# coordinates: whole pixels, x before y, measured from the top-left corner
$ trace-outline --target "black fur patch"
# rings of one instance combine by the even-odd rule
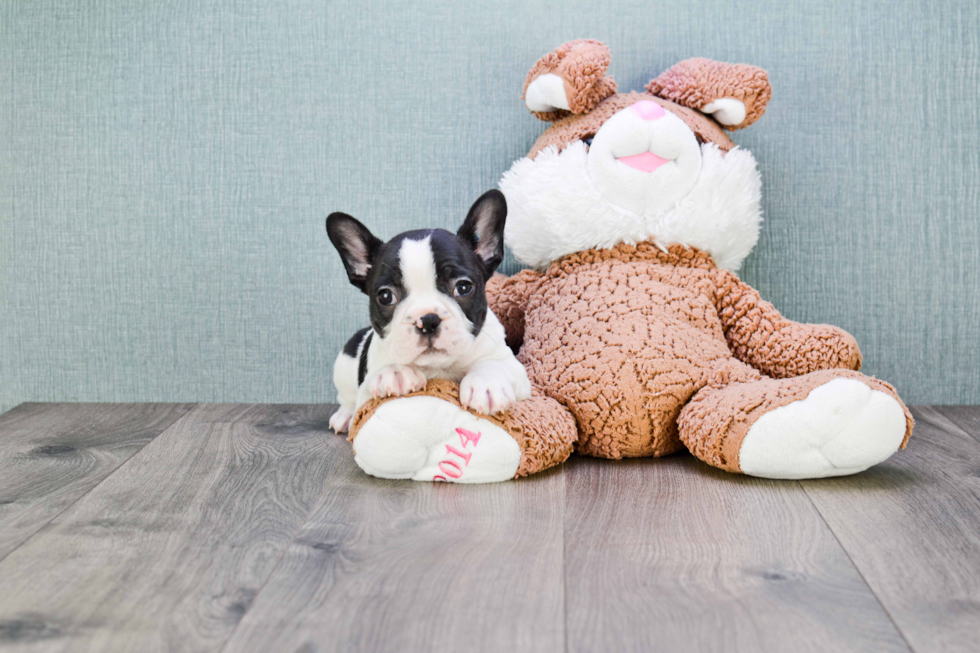
[[[416,239],[421,239],[426,232],[422,231],[411,231],[402,234],[387,242],[378,250],[374,263],[366,281],[366,291],[370,299],[369,315],[372,326],[379,336],[383,336],[399,302],[405,298],[407,292],[403,284],[400,262],[400,250],[402,242],[407,238]],[[387,306],[381,305],[377,297],[379,289],[388,287],[395,293],[397,300],[394,304]]]
[[[486,266],[462,238],[447,231],[439,229],[432,231],[430,241],[437,272],[436,286],[440,292],[453,298],[469,321],[473,324],[473,336],[479,335],[485,320],[488,306],[485,294],[485,286],[488,276]],[[453,297],[453,289],[456,282],[463,277],[468,279],[474,284],[474,289],[468,296]]]
[[[371,327],[364,327],[356,332],[346,343],[343,349],[344,354],[353,358],[356,358],[358,354],[358,350],[360,345],[368,331],[370,331]]]
[[[358,387],[363,383],[366,376],[368,361],[368,352],[371,342],[373,334],[369,332],[364,340],[364,344],[361,350],[360,358],[358,368]]]
[[[371,298],[370,315],[372,325],[379,334],[383,334],[394,314],[398,302],[388,307],[378,303],[377,292],[384,287],[392,289],[400,302],[406,297],[407,290],[404,286],[399,257],[402,245],[405,240],[421,241],[428,237],[437,273],[436,286],[439,291],[456,301],[463,312],[473,325],[473,336],[478,335],[485,321],[487,308],[485,285],[491,273],[482,260],[476,255],[467,242],[457,235],[442,229],[408,231],[397,236],[382,247],[367,278],[366,289]],[[469,279],[474,285],[474,291],[465,297],[453,297],[453,291],[456,281],[463,277]]]

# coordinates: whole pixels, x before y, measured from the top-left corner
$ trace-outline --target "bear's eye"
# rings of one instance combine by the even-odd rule
[[[384,306],[389,306],[395,303],[396,299],[395,295],[392,290],[387,288],[383,288],[378,291],[377,296],[378,303]]]
[[[463,279],[458,281],[455,285],[453,294],[458,297],[467,296],[473,292],[473,284],[468,280]]]

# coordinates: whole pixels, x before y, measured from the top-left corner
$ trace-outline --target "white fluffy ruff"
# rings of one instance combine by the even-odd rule
[[[575,141],[559,153],[554,146],[542,150],[535,159],[521,158],[505,173],[499,185],[507,200],[508,210],[505,240],[517,259],[526,265],[542,268],[565,255],[593,248],[608,248],[621,244],[652,240],[663,249],[675,243],[708,251],[720,267],[735,271],[756,244],[761,224],[761,179],[751,152],[736,148],[725,154],[712,143],[702,144],[702,166],[698,180],[691,192],[667,211],[656,215],[641,216],[618,207],[601,196],[589,175],[587,146],[581,141]]]

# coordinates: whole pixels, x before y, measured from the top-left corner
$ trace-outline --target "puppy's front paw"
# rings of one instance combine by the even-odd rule
[[[409,365],[389,365],[375,372],[367,381],[369,388],[372,397],[378,398],[402,396],[426,388],[426,377],[416,368]]]
[[[484,414],[494,414],[507,410],[516,400],[515,390],[512,384],[508,379],[482,374],[472,374],[465,376],[460,384],[460,401],[463,406]]]
[[[329,423],[330,428],[334,430],[334,432],[339,434],[348,432],[352,418],[354,414],[354,410],[349,408],[341,407],[331,416]]]

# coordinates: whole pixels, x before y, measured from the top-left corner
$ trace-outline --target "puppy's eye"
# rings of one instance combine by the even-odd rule
[[[473,289],[473,284],[469,281],[465,280],[461,280],[456,283],[454,290],[454,296],[460,297],[462,296],[466,296],[472,293]]]
[[[384,288],[378,291],[377,296],[378,303],[384,306],[389,306],[395,303],[396,299],[395,295],[390,289]]]

